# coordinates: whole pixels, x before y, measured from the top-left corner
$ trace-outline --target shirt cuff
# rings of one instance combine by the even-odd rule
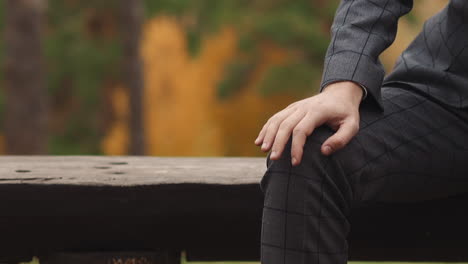
[[[361,101],[365,101],[363,100],[367,97],[368,91],[367,93],[367,88],[363,85],[359,84],[359,85],[363,90],[363,95]]]

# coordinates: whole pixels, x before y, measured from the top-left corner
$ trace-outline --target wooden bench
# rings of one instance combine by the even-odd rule
[[[259,245],[263,196],[259,187],[259,182],[265,170],[265,158],[167,158],[145,157],[85,157],[81,156],[45,157],[6,156],[0,158],[0,263],[12,263],[29,260],[36,255],[45,263],[179,263],[180,253],[184,250],[188,261],[223,260],[249,260],[258,261],[260,250]],[[382,206],[377,208],[364,208],[356,210],[351,218],[352,226],[350,237],[350,260],[399,261],[468,261],[468,196],[458,196],[446,199],[421,203]]]

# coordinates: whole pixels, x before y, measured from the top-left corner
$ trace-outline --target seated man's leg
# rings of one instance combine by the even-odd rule
[[[290,140],[280,160],[276,161],[268,160],[268,169],[260,183],[265,196],[262,225],[261,258],[263,264],[293,264],[308,263],[332,264],[347,263],[347,245],[346,238],[349,228],[348,215],[353,206],[382,201],[411,201],[437,198],[468,191],[468,182],[466,162],[468,162],[468,111],[447,109],[422,96],[401,88],[383,88],[382,92],[385,112],[381,113],[364,105],[361,110],[361,127],[357,136],[343,149],[328,157],[321,154],[320,145],[334,132],[326,127],[320,127],[307,139],[302,162],[298,167],[292,167],[290,161]]]

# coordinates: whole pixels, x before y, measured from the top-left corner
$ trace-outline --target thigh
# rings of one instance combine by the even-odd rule
[[[350,181],[353,188],[354,200],[357,204],[372,202],[417,201],[438,198],[468,191],[468,114],[467,110],[448,108],[410,90],[400,88],[384,87],[382,91],[384,112],[378,113],[371,107],[364,105],[361,110],[361,120],[360,131],[347,147],[336,153],[334,158],[340,163]]]
[[[291,139],[287,144],[281,159],[273,161],[268,158],[268,168],[260,184],[265,196],[262,224],[261,253],[262,263],[347,263],[347,248],[346,236],[349,230],[348,214],[353,206],[377,202],[413,201],[437,198],[468,191],[468,175],[466,167],[468,150],[468,113],[464,110],[448,109],[411,91],[397,88],[383,88],[382,92],[385,111],[380,112],[368,104],[363,105],[361,111],[361,128],[355,138],[343,149],[330,156],[323,156],[320,151],[321,144],[335,132],[325,126],[319,127],[307,138],[302,163],[298,166],[291,167]]]

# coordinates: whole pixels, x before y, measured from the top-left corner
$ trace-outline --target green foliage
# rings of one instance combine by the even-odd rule
[[[188,46],[187,48],[191,56],[195,56],[197,55],[201,45],[201,33],[194,30],[187,30],[186,33],[187,42]]]
[[[94,155],[101,154],[99,147],[99,143],[98,139],[103,135],[99,135],[97,127],[95,124],[88,124],[90,123],[85,116],[74,116],[78,119],[71,120],[64,129],[63,133],[53,135],[50,140],[49,145],[49,152],[53,154],[68,155],[74,155],[81,154]],[[82,125],[87,123],[89,127]]]
[[[108,15],[107,19],[111,20],[116,17],[115,1],[106,0],[98,1],[81,1],[73,5],[61,0],[49,0],[48,16],[48,25],[49,31],[45,40],[45,50],[48,67],[48,86],[52,101],[70,106],[66,128],[52,135],[50,149],[52,154],[82,153],[95,154],[99,152],[99,133],[96,125],[99,111],[100,91],[106,80],[118,78],[119,62],[121,51],[118,39],[107,37],[99,31],[108,29],[100,29],[106,21],[98,21],[105,18],[101,14]],[[89,21],[93,21],[95,25],[88,25]],[[92,34],[92,30],[96,30],[99,34]],[[95,21],[93,16],[97,17]]]
[[[212,33],[219,29],[221,25],[236,23],[238,22],[237,17],[244,12],[249,1],[243,0],[199,0],[195,1],[191,0],[159,0],[161,1],[145,0],[146,13],[148,17],[159,15],[169,15],[177,17],[185,29],[188,41],[188,49],[191,55],[196,56],[199,50],[201,37],[206,33]]]
[[[0,129],[3,130],[4,116],[4,66],[5,57],[4,59],[5,46],[4,43],[3,34],[1,34],[0,39]],[[5,11],[4,6],[4,1],[0,1],[0,32],[4,32]]]
[[[292,54],[299,54],[301,62],[297,63],[292,62],[270,70],[267,74],[275,76],[264,76],[265,83],[261,91],[264,95],[283,91],[303,93],[306,81],[311,84],[320,69],[325,52],[329,41],[327,24],[332,20],[338,1],[322,1],[321,5],[317,6],[318,1],[304,0],[208,0],[162,0],[158,1],[146,0],[147,16],[164,14],[176,16],[187,32],[188,48],[193,57],[197,54],[202,36],[214,32],[224,25],[231,25],[235,27],[240,36],[238,46],[250,62],[246,63],[236,59],[226,70],[225,78],[218,84],[218,97],[223,99],[235,94],[246,82],[250,73],[259,62],[257,43],[270,42],[283,48]],[[287,78],[282,78],[286,72],[300,78],[304,78],[293,83]],[[274,84],[271,80],[275,80],[274,87],[267,89],[266,85]],[[296,83],[301,87],[295,87]]]
[[[313,88],[314,81],[318,79],[320,73],[316,67],[306,62],[294,62],[288,64],[270,67],[269,71],[264,77],[261,82],[259,91],[260,91],[262,95],[267,96],[275,94],[280,94],[286,90],[290,93],[303,94],[309,93]]]
[[[410,24],[414,26],[418,24],[418,22],[420,22],[417,16],[413,13],[410,13],[405,16],[405,17]]]
[[[310,90],[313,83],[319,76],[321,69],[322,61],[328,45],[328,30],[323,30],[324,26],[332,20],[334,11],[336,7],[336,1],[325,2],[322,7],[317,8],[313,1],[307,0],[288,1],[284,0],[258,0],[247,2],[237,8],[237,15],[231,14],[230,19],[224,22],[231,22],[240,34],[239,47],[246,57],[259,60],[257,43],[262,42],[269,42],[281,47],[291,54],[291,61],[283,65],[276,66],[269,69],[263,78],[261,86],[259,90],[263,96],[285,92],[302,94]],[[231,95],[243,85],[245,76],[249,76],[248,72],[243,72],[241,77],[237,71],[229,70],[219,85],[219,95]],[[259,61],[255,61],[250,64],[256,65]],[[233,62],[234,66],[239,62]],[[226,90],[231,91],[226,94]]]
[[[187,35],[188,49],[193,56],[197,55],[202,37],[215,32],[225,25],[234,26],[240,36],[238,46],[242,56],[234,61],[227,67],[225,77],[218,85],[218,97],[224,99],[234,95],[247,83],[256,67],[261,61],[259,43],[268,42],[285,49],[293,57],[288,63],[273,67],[263,76],[259,92],[265,96],[286,91],[300,93],[307,91],[318,76],[328,41],[328,27],[338,1],[323,1],[319,8],[310,0],[215,0],[145,0],[145,12],[147,17],[166,14],[176,17],[184,28]],[[50,141],[51,154],[99,154],[100,129],[98,120],[103,86],[107,80],[119,80],[121,49],[118,34],[118,0],[85,0],[77,1],[49,0],[47,14],[47,33],[44,40],[44,48],[47,64],[47,82],[53,108],[66,113],[66,120],[53,130]],[[0,28],[3,28],[3,5],[4,1],[0,1]],[[0,88],[0,124],[3,110],[3,96]],[[0,41],[0,62],[3,62],[3,45],[4,41]],[[0,70],[0,83],[4,80]]]
[[[145,12],[147,17],[152,17],[156,15],[160,15],[161,13],[171,15],[179,16],[186,12],[190,7],[194,6],[194,2],[198,2],[191,0],[162,0],[158,1],[150,0],[145,0]]]
[[[236,61],[230,64],[229,64],[226,70],[226,77],[218,86],[218,98],[222,99],[226,99],[235,93],[239,88],[244,86],[247,82],[255,66],[252,62],[246,62]]]

